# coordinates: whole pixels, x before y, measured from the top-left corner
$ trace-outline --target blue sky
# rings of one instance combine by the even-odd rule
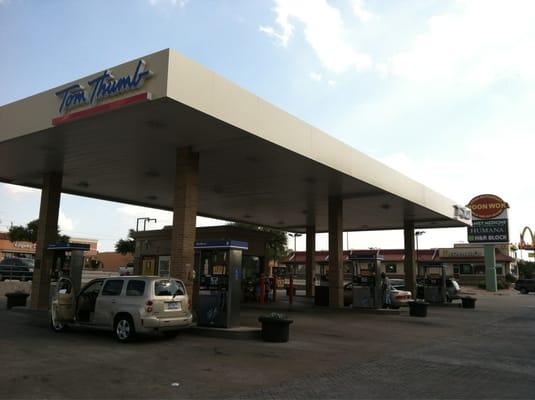
[[[479,193],[495,193],[511,204],[511,240],[516,241],[522,226],[534,223],[531,153],[535,150],[535,53],[535,4],[530,1],[456,0],[398,1],[374,0],[268,0],[242,1],[202,0],[60,1],[0,0],[0,86],[0,104],[5,104],[169,46],[313,125],[463,204]],[[60,225],[68,235],[100,238],[101,250],[106,250],[134,224],[136,216],[157,216],[161,225],[170,221],[169,213],[64,195],[62,199]],[[38,215],[39,191],[0,184],[0,230],[12,223],[22,224]],[[400,232],[350,235],[350,247],[402,247]],[[421,238],[421,246],[447,246],[466,239],[465,230],[430,231]],[[318,241],[318,247],[327,248],[323,235]],[[297,247],[304,248],[304,240]]]

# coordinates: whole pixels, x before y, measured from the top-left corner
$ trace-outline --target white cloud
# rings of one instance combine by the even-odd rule
[[[33,195],[39,194],[41,190],[28,187],[16,185],[9,184],[5,184],[5,188],[6,188],[9,195],[11,195],[15,196],[28,194]]]
[[[188,0],[149,0],[149,2],[152,6],[163,5],[167,5],[175,7],[183,7],[190,1]]]
[[[356,17],[361,21],[365,23],[369,21],[375,17],[373,13],[372,13],[368,10],[366,8],[364,0],[353,0],[353,11]]]
[[[123,205],[116,210],[127,219],[131,226],[135,227],[137,218],[143,218],[145,217],[158,220],[156,222],[152,221],[146,224],[146,229],[160,229],[166,226],[172,225],[173,221],[173,212],[162,210],[138,206],[132,205]],[[226,221],[203,217],[198,216],[196,220],[196,226],[213,226],[226,224]],[[138,227],[143,230],[143,223],[141,220]]]
[[[322,79],[322,75],[318,73],[314,72],[310,72],[309,75],[310,79],[315,80],[313,81],[320,82]]]
[[[363,70],[372,67],[372,60],[369,55],[355,49],[350,42],[339,10],[328,4],[326,0],[275,0],[276,23],[281,27],[278,33],[273,27],[259,26],[260,31],[276,39],[286,48],[295,30],[294,20],[303,24],[305,38],[314,51],[324,67],[331,71],[339,73],[352,69]]]
[[[286,47],[289,39],[290,35],[282,34],[277,33],[274,29],[273,27],[267,26],[259,26],[259,31],[264,33],[271,37],[273,37],[277,39],[283,47]]]
[[[331,87],[335,87],[336,85],[336,81],[332,80],[328,80],[328,85]]]
[[[59,212],[58,219],[58,223],[59,229],[63,232],[72,232],[74,229],[74,224],[72,219],[66,216],[66,215],[61,209]]]
[[[396,153],[383,157],[381,161],[420,182],[451,198],[460,204],[466,204],[472,197],[482,193],[492,193],[501,197],[510,204],[511,208],[509,215],[510,223],[509,229],[511,242],[517,242],[520,231],[527,224],[532,224],[535,219],[535,210],[533,210],[532,200],[535,196],[535,189],[529,183],[532,167],[532,149],[535,148],[535,143],[530,126],[523,123],[500,121],[497,117],[476,128],[486,131],[486,135],[478,136],[466,135],[472,138],[460,143],[456,154],[434,154],[418,159],[414,159],[403,153]],[[456,240],[466,240],[464,229],[457,234],[452,230],[453,236],[445,235],[452,243]],[[437,246],[430,235],[425,243]]]
[[[391,57],[389,64],[389,70],[392,74],[415,81],[430,82],[440,81],[447,85],[453,82],[464,83],[486,84],[500,78],[520,77],[532,80],[535,78],[535,53],[533,47],[535,36],[535,2],[519,0],[511,0],[507,2],[499,0],[457,0],[454,9],[442,15],[434,16],[429,19],[427,32],[416,37],[410,48]]]
[[[155,222],[151,221],[146,224],[147,229],[154,229],[161,228],[167,225],[172,225],[173,216],[172,212],[144,207],[132,205],[125,205],[118,208],[117,211],[121,214],[126,217],[131,221],[131,225],[135,226],[137,218],[145,218],[145,217],[158,220]],[[142,229],[143,222],[141,220],[140,225],[140,229]]]

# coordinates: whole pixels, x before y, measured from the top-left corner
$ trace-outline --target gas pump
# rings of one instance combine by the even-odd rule
[[[52,275],[52,282],[56,281],[63,276],[69,277],[72,282],[75,293],[79,293],[81,287],[83,264],[84,266],[84,252],[90,250],[90,245],[82,243],[51,243],[46,249],[53,252]]]
[[[382,304],[382,294],[380,274],[381,262],[384,258],[376,251],[365,253],[361,252],[354,254],[350,254],[349,259],[352,264],[352,270],[353,274],[352,283],[353,299],[352,306],[355,308],[379,308]]]
[[[242,271],[242,251],[248,249],[248,244],[242,241],[230,241],[196,241],[195,248],[197,253],[196,262],[196,285],[198,289],[197,306],[197,325],[202,326],[228,328],[240,326],[240,310]]]
[[[417,291],[419,297],[430,303],[442,303],[446,302],[446,274],[444,265],[440,264],[441,265],[424,265],[423,270],[423,275],[425,276],[419,278],[420,286]]]

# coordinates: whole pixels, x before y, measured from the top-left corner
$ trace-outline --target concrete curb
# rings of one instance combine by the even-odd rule
[[[185,330],[182,332],[198,336],[203,336],[207,337],[228,339],[239,340],[261,340],[261,329],[253,327],[245,327],[245,326],[234,328],[217,328],[205,327],[193,326]]]

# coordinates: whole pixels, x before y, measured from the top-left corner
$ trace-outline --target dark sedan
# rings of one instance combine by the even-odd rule
[[[0,263],[0,281],[7,280],[19,280],[23,281],[32,280],[34,267],[34,259],[16,258],[12,258],[4,258]]]

